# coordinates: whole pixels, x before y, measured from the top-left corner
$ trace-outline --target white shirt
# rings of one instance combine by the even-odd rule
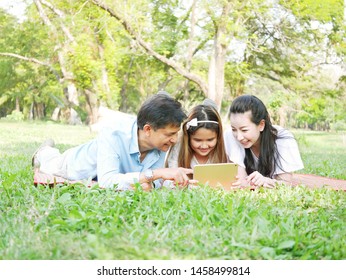
[[[278,131],[278,139],[276,140],[277,150],[280,156],[278,160],[280,164],[275,167],[274,175],[292,172],[305,168],[302,161],[299,150],[298,145],[292,133],[285,129],[279,126],[274,126]],[[234,138],[231,127],[225,130],[224,137],[226,153],[231,161],[245,168],[244,162],[245,156],[245,150],[243,146]],[[256,165],[258,162],[258,158],[252,153]],[[280,165],[282,168],[281,170]]]

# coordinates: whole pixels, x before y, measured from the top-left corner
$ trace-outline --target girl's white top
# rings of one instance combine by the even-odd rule
[[[181,145],[181,143],[179,142],[177,143],[171,147],[171,151],[168,153],[167,154],[167,163],[169,168],[175,168],[179,167],[178,164],[178,158]],[[194,154],[191,160],[191,168],[195,168],[193,167],[200,164],[197,160]],[[206,163],[203,164],[207,164],[211,163],[211,161],[209,157]]]

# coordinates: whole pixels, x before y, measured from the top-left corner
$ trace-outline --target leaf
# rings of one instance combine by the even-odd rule
[[[260,251],[260,253],[263,257],[267,259],[271,259],[275,256],[275,252],[274,248],[270,247],[263,247]]]
[[[64,204],[67,202],[71,200],[71,194],[69,193],[64,193],[64,194],[60,196],[57,200],[57,202]]]
[[[295,243],[295,241],[291,240],[287,240],[279,244],[278,249],[290,249],[294,247]]]

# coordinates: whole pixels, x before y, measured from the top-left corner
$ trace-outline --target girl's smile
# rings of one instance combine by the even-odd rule
[[[212,152],[213,151],[217,143],[217,133],[214,131],[210,129],[203,128],[199,128],[190,138],[190,145],[195,154],[196,158],[201,157],[208,157],[211,151]]]

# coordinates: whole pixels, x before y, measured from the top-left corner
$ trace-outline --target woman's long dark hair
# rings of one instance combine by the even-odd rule
[[[250,149],[245,149],[245,157],[244,162],[246,169],[247,174],[251,174],[252,172],[257,171],[264,176],[269,177],[273,177],[275,170],[276,166],[278,166],[282,169],[280,165],[280,161],[278,160],[280,156],[277,149],[276,141],[278,137],[278,132],[276,128],[272,125],[269,114],[265,106],[261,100],[256,97],[252,95],[243,95],[238,97],[232,102],[229,113],[245,113],[251,111],[251,121],[258,126],[263,119],[265,122],[265,126],[263,130],[260,135],[260,152],[259,156],[258,167],[256,168],[253,156]]]

